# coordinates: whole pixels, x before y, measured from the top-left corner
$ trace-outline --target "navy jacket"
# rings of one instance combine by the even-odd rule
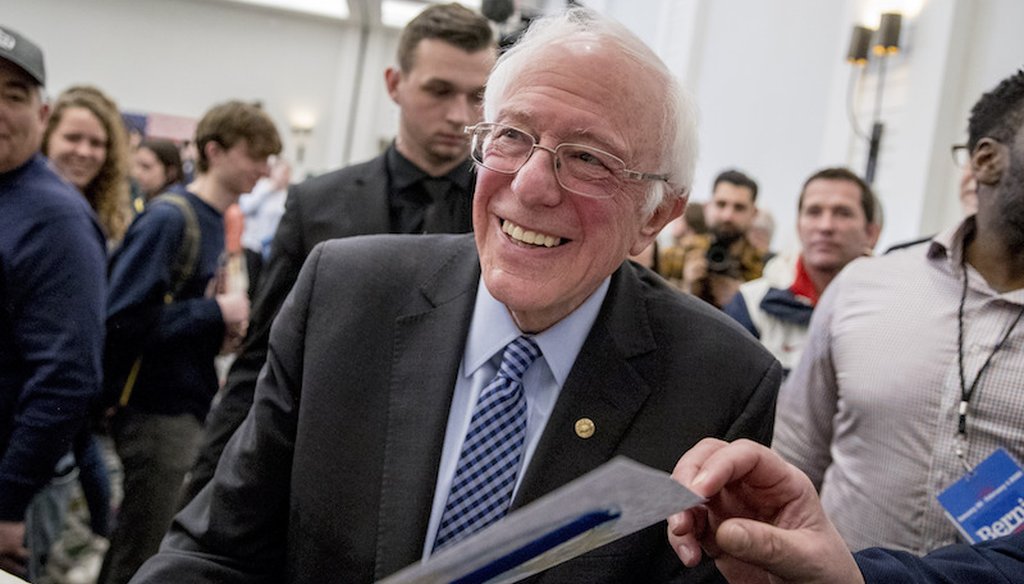
[[[224,227],[222,214],[191,193],[181,191],[196,213],[200,230],[200,251],[194,274],[172,304],[164,304],[164,295],[172,287],[172,270],[184,237],[185,218],[179,209],[166,202],[152,203],[134,221],[111,261],[110,274],[110,295],[107,312],[107,363],[130,364],[142,352],[142,366],[131,395],[129,406],[154,414],[168,415],[193,414],[201,421],[205,419],[211,400],[218,387],[214,359],[220,348],[225,330],[219,307],[215,299],[206,296],[207,287],[215,274],[219,257],[224,248]]]
[[[867,584],[896,582],[910,584],[1024,584],[1024,531],[1012,535],[975,545],[955,544],[941,548],[921,558],[909,553],[872,548],[856,553],[855,557]]]
[[[0,520],[22,521],[29,500],[51,477],[57,460],[70,450],[70,441],[80,428],[101,388],[106,253],[104,236],[85,198],[51,170],[42,155],[36,155],[20,167],[0,175]]]

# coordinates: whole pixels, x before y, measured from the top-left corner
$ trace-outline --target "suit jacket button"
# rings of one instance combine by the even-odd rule
[[[595,423],[590,419],[585,417],[577,420],[574,426],[575,432],[578,437],[585,439],[590,438],[595,432]]]

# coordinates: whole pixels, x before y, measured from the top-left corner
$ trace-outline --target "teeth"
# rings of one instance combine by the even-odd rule
[[[549,247],[555,247],[561,243],[561,239],[553,236],[526,230],[519,226],[514,224],[508,220],[504,220],[501,227],[502,231],[514,239],[528,244]]]

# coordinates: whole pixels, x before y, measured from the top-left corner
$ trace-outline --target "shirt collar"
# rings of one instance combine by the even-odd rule
[[[415,164],[399,152],[393,141],[384,154],[393,192],[397,192],[407,188],[430,176]],[[473,164],[468,158],[443,176],[465,193],[471,192],[473,183]]]
[[[974,239],[977,230],[976,215],[971,215],[966,218],[958,225],[948,229],[935,236],[929,244],[927,255],[929,260],[946,263],[946,269],[962,277],[962,270],[965,265],[973,288],[977,287],[994,296],[998,296],[1010,302],[1017,304],[1024,304],[1024,288],[1003,293],[996,292],[972,266],[964,260],[966,244]]]
[[[789,289],[794,295],[803,298],[807,300],[811,306],[816,305],[821,293],[816,288],[805,268],[802,253],[798,257],[795,269],[795,278]]]
[[[596,319],[611,282],[609,276],[587,300],[571,313],[553,326],[533,337],[538,344],[545,360],[559,386],[564,385],[578,354]],[[492,296],[481,278],[479,282],[475,305],[463,360],[463,375],[469,376],[500,352],[513,340],[523,334],[513,320],[506,306]]]
[[[959,224],[936,235],[929,244],[927,257],[931,259],[946,259],[956,266],[962,265],[966,241],[973,238],[976,228],[976,218],[974,214],[966,218]]]

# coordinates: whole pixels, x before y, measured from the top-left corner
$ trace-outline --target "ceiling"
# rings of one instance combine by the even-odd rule
[[[221,0],[229,2],[251,5],[289,12],[308,14],[319,17],[342,21],[347,21],[357,25],[381,26],[395,28],[401,28],[427,6],[432,3],[445,2],[450,0]],[[459,0],[457,1],[479,12],[481,6],[481,0]]]

